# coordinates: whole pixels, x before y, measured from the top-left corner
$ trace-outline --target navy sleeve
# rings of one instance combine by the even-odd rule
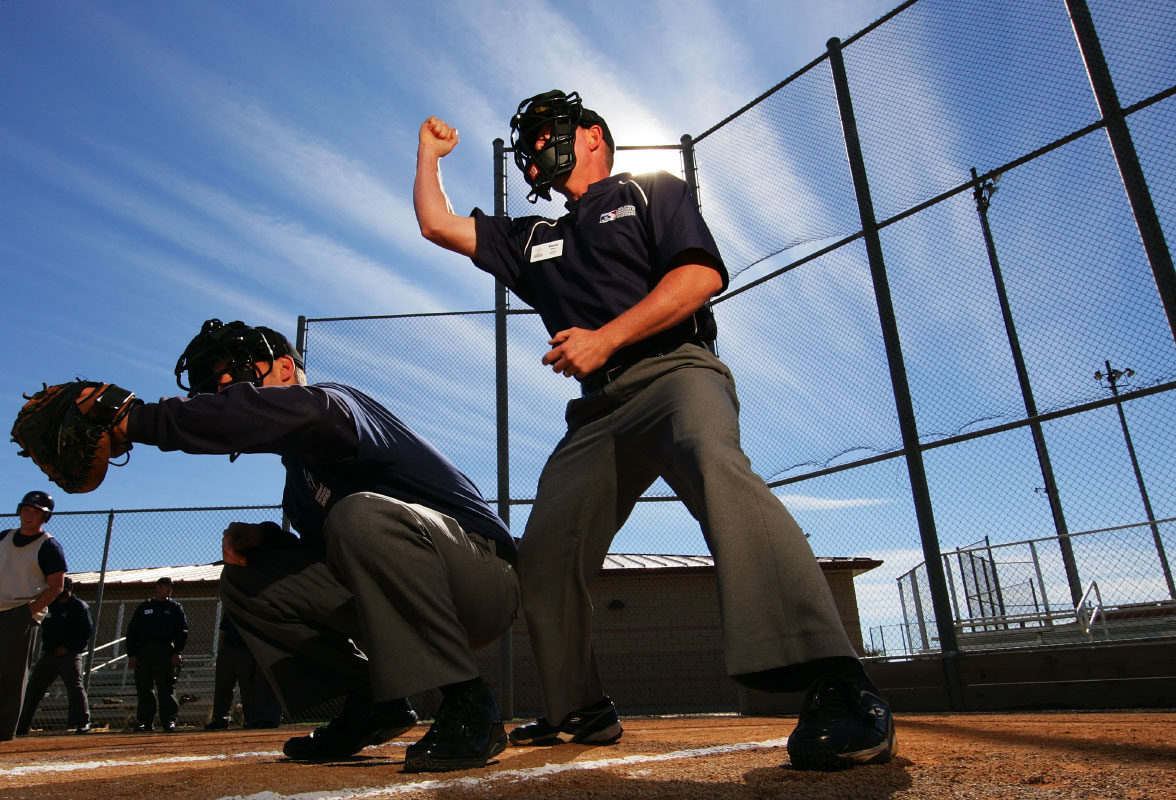
[[[185,613],[181,604],[177,602],[173,601],[176,607],[177,613],[177,621],[173,639],[174,649],[176,653],[181,653],[186,645],[188,637],[188,624]]]
[[[648,221],[654,263],[650,265],[656,276],[664,276],[679,256],[689,250],[702,250],[714,258],[723,280],[722,290],[727,289],[729,277],[713,237],[689,191],[685,182],[665,172],[656,172],[638,176],[634,178],[648,194]]]
[[[282,455],[311,452],[322,458],[345,458],[354,454],[357,443],[355,429],[345,406],[327,393],[314,387],[302,386],[256,387],[250,384],[235,384],[215,394],[201,394],[191,398],[165,398],[156,403],[147,403],[134,407],[128,418],[128,437],[133,441],[156,446],[165,451],[181,451],[194,454],[270,453]]]
[[[134,657],[137,653],[139,642],[139,632],[142,622],[143,612],[147,603],[142,603],[136,608],[128,625],[125,638],[125,649],[128,657]]]
[[[475,219],[477,248],[472,260],[477,267],[492,275],[531,306],[536,302],[528,287],[520,284],[522,268],[526,262],[525,255],[528,242],[536,224],[550,224],[554,221],[538,216],[514,218],[487,215],[476,207],[471,214]]]
[[[47,576],[67,570],[66,562],[63,548],[56,538],[46,537],[38,552],[38,564],[43,574]]]
[[[73,616],[70,634],[70,640],[66,643],[67,648],[75,652],[80,652],[87,649],[90,637],[93,630],[92,620],[88,606],[85,602],[75,597],[72,602],[76,602],[77,613]]]

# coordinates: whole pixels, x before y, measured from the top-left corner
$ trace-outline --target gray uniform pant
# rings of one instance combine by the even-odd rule
[[[641,361],[596,392],[567,404],[568,432],[550,456],[540,478],[536,500],[520,545],[519,567],[526,618],[540,678],[546,718],[555,725],[571,711],[599,700],[604,695],[590,641],[592,607],[588,586],[601,567],[611,542],[642,493],[661,475],[698,521],[715,561],[727,672],[736,675],[784,667],[828,657],[856,656],[845,633],[830,590],[803,533],[777,497],[752,470],[739,442],[737,393],[730,372],[720,360],[702,347],[687,344],[670,353]]]
[[[225,566],[220,590],[228,612],[289,712],[369,686],[375,701],[388,701],[479,676],[472,651],[496,640],[509,629],[518,611],[519,583],[511,564],[495,555],[495,543],[466,532],[454,519],[428,508],[366,491],[343,498],[330,510],[324,528],[326,553],[310,547],[273,547],[248,553],[248,566]]]
[[[51,651],[42,654],[30,674],[26,688],[24,701],[17,730],[20,735],[26,734],[29,730],[38,705],[46,692],[56,678],[60,676],[66,689],[68,701],[68,712],[67,723],[69,727],[81,727],[90,721],[88,701],[83,682],[83,654],[79,652],[68,652],[63,655],[56,655]]]
[[[25,683],[37,624],[34,620],[27,605],[23,604],[14,608],[0,612],[0,741],[11,739],[15,734],[24,695]]]

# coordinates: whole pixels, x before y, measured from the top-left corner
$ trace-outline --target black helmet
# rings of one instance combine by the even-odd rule
[[[51,496],[45,492],[36,490],[26,493],[17,506],[17,514],[23,506],[30,506],[42,510],[45,514],[44,522],[46,522],[51,518],[54,507],[54,502]]]
[[[533,204],[540,197],[551,200],[550,189],[554,178],[573,170],[576,162],[574,149],[576,127],[601,126],[604,140],[610,149],[614,149],[612,136],[603,118],[595,112],[584,107],[578,93],[566,94],[559,90],[552,90],[522,101],[511,121],[511,142],[515,162],[532,188],[527,197]],[[550,125],[550,138],[541,150],[536,151],[534,145],[545,125]],[[532,165],[536,172],[531,176]]]
[[[204,323],[199,334],[193,338],[177,362],[174,371],[178,385],[192,397],[200,393],[214,393],[219,389],[218,380],[221,374],[228,373],[232,383],[248,382],[260,387],[270,371],[274,360],[285,355],[290,356],[298,367],[304,369],[304,363],[299,353],[282,334],[264,326],[251,327],[240,321],[223,323],[218,319],[210,319]],[[266,372],[259,375],[253,366],[258,363],[266,363],[270,365]],[[183,373],[188,372],[188,385],[184,384]]]

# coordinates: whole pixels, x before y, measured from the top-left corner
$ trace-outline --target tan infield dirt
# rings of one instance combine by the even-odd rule
[[[4,800],[106,800],[114,798],[149,798],[153,800],[212,800],[239,796],[275,800],[297,795],[302,800],[397,798],[633,798],[675,800],[682,798],[863,798],[964,798],[974,800],[1057,798],[1167,800],[1176,799],[1176,712],[1119,712],[1041,712],[1026,714],[911,714],[898,716],[899,755],[889,763],[832,773],[803,772],[789,768],[784,742],[796,719],[727,716],[626,718],[622,741],[610,747],[564,745],[548,748],[509,748],[486,768],[452,773],[408,774],[403,771],[404,747],[426,731],[423,725],[397,741],[365,750],[350,759],[324,764],[294,763],[280,754],[285,738],[304,733],[310,726],[286,726],[277,730],[207,732],[189,728],[170,735],[98,731],[87,736],[36,734],[0,744],[0,797]]]

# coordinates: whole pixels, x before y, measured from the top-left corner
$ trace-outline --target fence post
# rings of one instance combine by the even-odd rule
[[[949,592],[955,618],[960,618],[961,616],[957,593],[954,586],[954,578],[949,579],[947,576],[951,573],[950,566],[950,554],[944,553],[942,557],[943,562],[945,579]]]
[[[1046,624],[1052,626],[1053,622],[1049,615],[1051,611],[1048,598],[1046,585],[1044,579],[1038,554],[1034,542],[1030,541],[1029,544],[1031,555],[1041,595],[1042,603],[1046,616]]]
[[[1113,153],[1169,324],[1170,331],[1176,338],[1176,271],[1123,111],[1086,0],[1064,0],[1099,110],[1102,116]]]
[[[904,575],[899,577],[898,582],[899,597],[903,620],[902,629],[905,637],[904,642],[911,643],[907,650],[910,654],[914,654],[913,643],[913,638],[910,632],[910,615],[907,608],[906,598],[902,588]],[[913,571],[907,575],[913,574]]]
[[[922,606],[922,602],[917,577],[917,569],[910,571],[912,599],[915,610],[917,624],[917,628],[919,632],[923,651],[930,651],[930,643],[928,637],[926,616]]]
[[[984,538],[988,559],[988,561],[992,575],[991,579],[996,600],[996,606],[1000,616],[1005,616],[1007,612],[1005,605],[998,571],[991,545],[990,538],[987,534]]]
[[[92,624],[92,631],[89,641],[84,673],[84,686],[88,693],[95,645],[95,638],[99,629],[99,624],[101,617],[105,582],[114,516],[114,510],[112,509],[108,512],[107,526],[103,554],[96,599],[96,609]]]
[[[871,197],[839,39],[835,37],[827,41],[829,59],[845,141],[847,157],[857,200],[876,299],[911,486],[914,505],[919,527],[932,602],[944,663],[946,684],[952,708],[962,708],[963,700],[957,661],[959,655],[938,540],[910,391],[902,355],[900,339],[887,279],[881,243]]]
[[[680,139],[683,164],[684,178],[695,204],[701,209],[701,205],[698,187],[697,174],[697,168],[694,156],[693,139],[689,134],[683,134]]]
[[[304,364],[307,364],[306,355],[306,348],[308,333],[308,321],[306,315],[299,315],[297,319],[297,326],[295,347]],[[281,525],[283,530],[287,532],[291,531],[292,525],[291,520],[283,507]]]
[[[510,495],[508,405],[508,363],[507,298],[506,287],[499,281],[495,281],[495,332],[497,463],[497,478],[498,514],[509,529],[510,521]],[[501,718],[510,719],[514,717],[513,686],[513,648],[511,627],[499,639],[499,710]],[[501,137],[493,140],[494,156],[494,216],[506,216],[506,202],[505,143]]]
[[[1027,368],[1019,341],[988,218],[988,209],[997,187],[994,179],[979,181],[977,170],[973,167],[970,174],[976,183],[973,195],[975,201],[1004,324],[1026,412],[1031,419],[1036,418],[1038,413]],[[1076,606],[1083,592],[1058,490],[1041,423],[1034,421],[1029,425],[1055,527],[1072,600]]]

